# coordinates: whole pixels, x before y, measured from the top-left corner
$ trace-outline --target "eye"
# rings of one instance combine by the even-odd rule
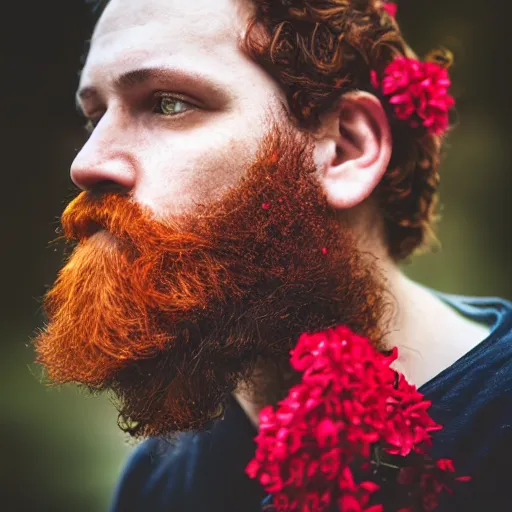
[[[187,106],[190,107],[195,108],[195,106],[179,97],[171,95],[161,95],[157,98],[155,107],[153,111],[156,113],[166,116],[174,116],[178,115],[187,111]]]
[[[197,106],[177,96],[168,94],[158,94],[153,110],[153,112],[164,116],[175,117],[192,109],[197,109]],[[86,131],[91,134],[99,123],[103,115],[93,118],[89,118],[85,126]]]

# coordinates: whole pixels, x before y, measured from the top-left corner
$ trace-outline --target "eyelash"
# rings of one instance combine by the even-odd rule
[[[158,106],[161,101],[166,100],[171,100],[185,104],[193,109],[198,108],[197,106],[177,95],[165,93],[157,93],[155,96],[155,103],[152,110],[153,113],[156,113],[164,117],[177,117],[181,115],[185,114],[189,111],[187,110],[184,112],[179,112],[175,114],[166,114],[157,111]],[[91,134],[101,119],[101,116],[95,119],[88,119],[85,125],[85,128],[88,133]]]
[[[156,104],[152,112],[158,113],[156,111],[156,107],[161,100],[168,99],[178,101],[187,105],[193,108],[197,108],[195,105],[187,101],[180,96],[166,93],[156,93]],[[175,115],[159,113],[165,117],[176,117],[185,112],[179,112]]]

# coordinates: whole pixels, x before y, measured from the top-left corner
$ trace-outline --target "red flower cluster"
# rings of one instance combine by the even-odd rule
[[[389,357],[377,352],[367,339],[356,335],[346,327],[340,327],[313,334],[303,333],[291,355],[291,364],[294,369],[303,373],[302,382],[292,388],[275,412],[271,406],[262,409],[255,457],[248,465],[246,471],[251,478],[258,478],[266,491],[273,494],[275,509],[279,512],[322,512],[333,506],[342,511],[381,512],[384,506],[378,504],[371,505],[372,495],[380,489],[380,485],[359,476],[372,474],[371,454],[378,445],[384,453],[402,456],[415,455],[423,457],[431,443],[430,432],[441,428],[428,415],[426,410],[430,405],[416,389],[389,367],[397,356],[396,348]],[[404,488],[416,479],[415,473],[401,473]],[[440,460],[436,470],[452,470],[447,465],[442,469]],[[424,471],[418,470],[419,478],[427,478]],[[446,487],[433,486],[436,493]],[[412,496],[411,490],[407,488],[406,496]],[[426,473],[433,475],[431,468]]]
[[[451,84],[447,69],[434,62],[421,62],[417,60],[408,58],[397,58],[385,68],[383,77],[381,81],[375,71],[371,70],[371,82],[375,89],[380,90],[394,108],[395,114],[398,119],[408,121],[410,125],[415,128],[422,126],[430,133],[438,135],[443,133],[448,128],[448,112],[455,104],[455,100],[447,91]]]

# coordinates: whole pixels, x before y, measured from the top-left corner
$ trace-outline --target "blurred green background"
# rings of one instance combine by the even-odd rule
[[[130,447],[116,425],[116,411],[106,398],[90,398],[72,386],[46,390],[33,375],[33,353],[29,339],[43,319],[39,300],[53,280],[62,258],[60,250],[48,244],[54,237],[59,215],[73,192],[68,167],[85,139],[81,120],[74,110],[74,96],[84,43],[91,31],[93,19],[88,7],[78,0],[5,3],[2,53],[3,123],[2,150],[2,285],[0,374],[2,378],[0,400],[0,508],[1,512],[29,511],[50,512],[105,512],[115,483]],[[456,64],[452,71],[460,125],[449,142],[442,172],[441,198],[443,219],[439,233],[443,248],[437,254],[421,256],[405,266],[406,272],[417,280],[442,291],[475,295],[495,295],[512,298],[511,249],[512,208],[509,201],[512,184],[510,117],[512,113],[507,72],[512,53],[507,33],[510,15],[500,0],[477,1],[403,0],[398,18],[413,47],[422,55],[439,43],[455,51]]]

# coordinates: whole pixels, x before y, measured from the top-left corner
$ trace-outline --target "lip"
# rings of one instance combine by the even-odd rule
[[[108,231],[104,229],[100,229],[89,237],[89,240],[93,241],[96,243],[108,245],[117,244],[118,242],[117,238],[113,234]]]

